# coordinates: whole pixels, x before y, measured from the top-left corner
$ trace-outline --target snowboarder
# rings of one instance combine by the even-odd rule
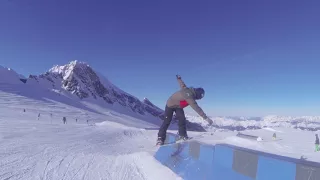
[[[320,150],[319,147],[319,139],[318,134],[314,135],[316,136],[315,145],[315,152],[319,151]]]
[[[76,117],[76,123],[78,121]]]
[[[275,141],[276,137],[276,133],[273,134],[273,138]]]
[[[66,117],[63,117],[63,123],[66,124],[67,122]]]
[[[40,112],[38,115],[38,121],[40,118]]]
[[[187,87],[183,81],[180,75],[176,75],[178,83],[180,87],[180,90],[171,95],[167,101],[165,108],[165,117],[163,122],[159,130],[158,134],[157,145],[163,145],[165,141],[166,137],[166,132],[171,122],[173,115],[174,111],[179,122],[178,121],[179,131],[179,138],[178,140],[182,139],[183,140],[187,140],[188,138],[186,130],[186,119],[185,114],[183,108],[187,107],[189,105],[205,120],[211,125],[213,122],[203,111],[198,105],[196,101],[197,100],[199,100],[203,98],[205,94],[205,92],[203,88],[199,88]]]

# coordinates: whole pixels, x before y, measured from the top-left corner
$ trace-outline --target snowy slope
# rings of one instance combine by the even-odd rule
[[[50,179],[110,179],[114,180],[121,179],[144,179],[149,180],[166,179],[170,180],[179,179],[178,176],[155,160],[153,156],[156,151],[155,142],[159,125],[152,121],[127,115],[114,110],[102,107],[96,103],[79,101],[79,97],[72,94],[61,86],[51,89],[52,84],[47,82],[46,78],[38,78],[25,84],[14,78],[16,83],[5,81],[0,82],[0,179]],[[297,130],[285,124],[300,119],[291,117],[287,123],[288,118],[269,116],[264,119],[237,117],[220,117],[214,118],[219,126],[231,127],[257,125],[270,124],[268,128],[253,130],[244,130],[243,133],[259,136],[265,140],[260,142],[242,138],[236,136],[237,132],[229,131],[220,131],[214,128],[211,132],[192,132],[188,131],[188,135],[196,137],[201,134],[204,138],[198,138],[201,142],[210,144],[225,143],[297,158],[303,156],[310,160],[320,162],[318,152],[314,152],[315,132]],[[299,120],[303,123],[317,122],[317,118],[313,117],[306,120]],[[60,82],[59,76],[50,75],[53,81]],[[196,117],[188,117],[190,121],[203,121]],[[279,140],[273,141],[272,136],[275,131]],[[272,124],[278,124],[286,127],[272,128]],[[63,124],[62,118],[67,117],[67,124]],[[177,130],[172,129],[168,131],[176,134]],[[16,77],[17,72],[11,74]],[[144,130],[152,128],[156,130]],[[11,78],[7,75],[2,77]]]
[[[114,180],[121,179],[148,179],[152,180],[161,179],[175,180],[180,178],[153,158],[153,156],[157,149],[154,145],[158,130],[144,130],[145,127],[157,127],[144,121],[119,114],[102,114],[95,112],[53,101],[44,101],[30,97],[0,91],[0,179],[91,179],[110,179]],[[242,138],[236,136],[237,132],[228,131],[224,132],[188,132],[189,136],[197,137],[201,133],[203,137],[197,140],[209,144],[225,143],[296,158],[303,156],[310,160],[320,162],[318,153],[314,152],[314,133],[309,131],[303,131],[290,128],[267,128],[258,130],[245,130],[243,133],[259,136],[266,140],[260,142]],[[272,136],[275,131],[279,140],[273,141]],[[67,124],[62,124],[62,117],[67,117]],[[38,113],[42,114],[38,121]],[[170,130],[169,132],[176,133],[176,131]]]
[[[0,92],[0,179],[22,179],[26,180],[45,179],[108,179],[112,180],[123,179],[173,179],[180,179],[168,169],[164,167],[153,158],[153,154],[156,149],[154,145],[156,137],[154,132],[140,129],[147,125],[140,120],[127,119],[121,116],[122,124],[114,122],[120,118],[112,115],[106,116],[95,113],[85,112],[80,114],[76,113],[83,110],[72,107],[67,107],[63,104],[57,103],[47,104],[37,100],[17,96],[12,94]],[[91,122],[87,124],[86,119],[100,119],[109,120],[98,123]],[[62,117],[67,117],[67,124],[62,124]],[[37,117],[39,112],[42,112],[38,121]],[[25,113],[22,109],[27,108]],[[33,106],[38,104],[38,108]],[[49,116],[52,112],[53,116]],[[74,120],[78,118],[77,122]]]

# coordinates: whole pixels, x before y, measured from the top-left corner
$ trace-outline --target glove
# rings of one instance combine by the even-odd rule
[[[208,117],[205,119],[203,119],[209,123],[209,125],[212,125],[213,123],[213,121],[209,118]]]
[[[176,75],[177,79],[181,79],[181,76],[180,75]]]

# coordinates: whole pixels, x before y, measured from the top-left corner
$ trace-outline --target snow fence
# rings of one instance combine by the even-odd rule
[[[197,141],[190,141],[182,143],[166,145],[159,148],[155,156],[156,159],[169,168],[185,180],[266,180],[320,180],[320,164],[318,163],[271,154],[225,144],[220,144],[212,145],[202,144]],[[174,134],[167,134],[167,142],[174,142],[176,137]]]

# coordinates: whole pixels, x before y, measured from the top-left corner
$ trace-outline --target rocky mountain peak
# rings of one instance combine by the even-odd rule
[[[133,111],[142,115],[148,113],[154,116],[159,117],[164,111],[154,105],[149,101],[141,101],[137,98],[113,85],[113,84],[100,74],[96,72],[86,63],[75,60],[65,65],[61,66],[57,65],[53,67],[46,73],[42,75],[38,76],[30,76],[30,78],[36,79],[38,83],[42,81],[37,80],[40,78],[48,80],[52,83],[52,87],[60,87],[65,90],[77,96],[82,100],[85,100],[89,98],[97,99],[101,99],[110,104],[118,103],[125,108],[129,108]],[[60,85],[55,83],[54,79],[60,79]]]

